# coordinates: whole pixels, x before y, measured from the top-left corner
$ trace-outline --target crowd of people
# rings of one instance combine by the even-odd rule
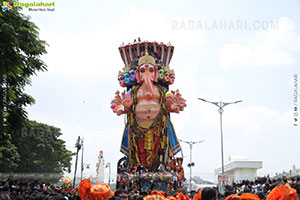
[[[177,158],[170,161],[167,166],[160,164],[155,171],[151,171],[146,168],[140,164],[131,168],[127,163],[123,165],[122,164],[118,166],[116,184],[117,188],[122,188],[126,191],[136,191],[138,190],[142,192],[150,192],[153,190],[168,190],[169,193],[173,189],[177,191],[179,190],[183,190],[184,172],[182,165],[182,158]]]
[[[80,198],[76,189],[70,189],[66,190],[61,187],[56,186],[48,183],[39,183],[38,181],[28,182],[17,180],[8,179],[8,180],[0,182],[0,200],[67,200],[65,199],[74,200],[80,200]]]
[[[153,197],[147,198],[152,195],[157,196],[157,193],[165,197],[169,200],[187,200],[192,199],[196,200],[215,199],[244,199],[240,197],[244,194],[252,194],[257,196],[257,199],[268,199],[268,194],[270,197],[270,192],[274,190],[277,186],[282,186],[287,185],[294,189],[297,193],[294,197],[298,195],[298,200],[300,195],[300,176],[296,176],[296,177],[272,179],[268,177],[263,177],[259,178],[254,181],[249,181],[245,180],[240,183],[234,183],[231,185],[226,185],[223,195],[217,186],[209,189],[205,188],[199,191],[193,191],[190,193],[175,193],[169,196],[167,193],[155,191],[141,192],[125,190],[127,188],[122,187],[113,192],[109,200],[153,200]],[[38,181],[30,182],[8,179],[8,180],[0,182],[0,200],[7,200],[13,199],[20,200],[77,200],[81,199],[77,189],[67,189],[46,183],[39,183]],[[212,194],[216,194],[214,198],[212,198]],[[205,194],[210,197],[206,199]],[[272,200],[278,200],[276,199],[271,199]]]
[[[280,185],[284,185],[288,183],[289,185],[297,191],[298,196],[300,196],[300,176],[288,177],[290,178],[284,177],[273,179],[272,179],[268,176],[264,177],[257,178],[255,181],[251,181],[245,180],[239,183],[234,183],[231,185],[226,185],[225,187],[225,191],[223,197],[226,197],[230,195],[235,194],[249,193],[256,194],[261,199],[265,199],[271,190],[272,191],[276,186]],[[222,196],[221,193],[220,196]]]

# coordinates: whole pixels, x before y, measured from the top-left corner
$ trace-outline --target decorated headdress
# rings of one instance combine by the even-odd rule
[[[169,66],[163,66],[163,68],[165,72],[169,72],[170,74],[171,70],[169,67]]]
[[[172,71],[171,69],[169,73],[171,74],[175,74],[174,70],[172,68]]]
[[[148,52],[145,52],[145,56],[141,57],[138,62],[138,66],[140,66],[144,64],[150,64],[154,66],[156,66],[156,62],[154,58],[151,56],[150,56]]]
[[[122,69],[123,70],[118,72],[118,76],[121,76],[128,72],[129,72],[128,68],[125,67]]]
[[[161,62],[163,66],[168,66],[170,63],[174,51],[174,47],[170,43],[167,45],[163,43],[152,42],[146,41],[141,41],[138,37],[138,41],[136,40],[132,43],[125,45],[124,44],[119,47],[119,51],[121,56],[124,63],[127,68],[130,68],[131,64],[135,59],[139,59],[143,56],[143,52],[147,51],[157,62]]]

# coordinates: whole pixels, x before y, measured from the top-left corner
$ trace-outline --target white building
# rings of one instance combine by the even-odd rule
[[[227,163],[224,167],[224,174],[227,180],[227,176],[228,178],[228,183],[232,185],[233,182],[238,183],[244,180],[254,181],[257,176],[257,170],[262,168],[262,161],[257,161],[249,160],[245,159],[233,160],[230,159],[228,165]],[[222,167],[221,167],[217,169],[216,168],[215,173],[217,177],[222,174]]]
[[[300,176],[300,168],[296,168],[296,167],[294,164],[293,167],[291,171],[291,175],[294,176]]]

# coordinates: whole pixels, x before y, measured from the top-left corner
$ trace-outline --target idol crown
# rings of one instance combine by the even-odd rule
[[[145,56],[144,56],[139,59],[138,66],[140,66],[147,63],[148,64],[152,64],[154,67],[156,63],[154,58],[151,56],[150,57],[148,52],[145,52]]]
[[[170,43],[167,45],[163,43],[143,41],[142,43],[138,37],[138,41],[134,40],[134,42],[129,44],[120,46],[119,49],[120,54],[124,63],[127,68],[130,68],[133,64],[134,60],[139,60],[139,61],[138,65],[140,66],[140,59],[146,54],[144,53],[148,51],[149,57],[155,58],[154,59],[154,63],[161,63],[161,65],[165,66],[169,66],[174,50],[174,45],[173,47]]]

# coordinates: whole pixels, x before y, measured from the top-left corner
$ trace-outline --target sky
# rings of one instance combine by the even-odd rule
[[[26,86],[26,91],[36,99],[36,104],[26,108],[30,119],[61,128],[67,148],[75,153],[75,143],[78,136],[84,137],[84,163],[89,163],[92,168],[84,170],[84,177],[94,176],[96,172],[96,164],[99,151],[103,149],[105,162],[110,162],[112,166],[112,177],[116,172],[116,163],[123,155],[119,152],[125,117],[115,115],[110,108],[110,103],[116,90],[122,90],[117,81],[117,74],[124,66],[118,48],[123,42],[126,44],[139,37],[143,40],[170,43],[176,47],[169,67],[175,70],[176,81],[169,89],[174,90],[178,89],[187,101],[187,108],[179,114],[170,114],[178,139],[197,141],[204,140],[204,142],[193,146],[192,159],[195,164],[193,175],[209,180],[214,180],[214,170],[221,166],[220,117],[216,106],[198,100],[199,97],[212,101],[230,102],[240,100],[244,102],[225,107],[223,115],[224,159],[227,164],[229,157],[263,161],[263,168],[257,171],[259,175],[271,175],[292,169],[293,165],[300,168],[299,149],[298,144],[300,140],[300,123],[294,126],[294,95],[298,98],[295,106],[299,107],[299,91],[295,86],[294,75],[300,76],[300,18],[300,2],[296,0],[278,1],[238,0],[220,1],[175,0],[169,1],[142,1],[136,0],[114,1],[93,0],[87,1],[55,1],[55,11],[30,11],[25,7],[22,12],[30,16],[32,21],[40,28],[40,38],[48,42],[47,54],[42,56],[48,67],[48,71],[39,73],[33,77],[31,86]],[[189,170],[186,166],[190,159],[188,144],[182,143],[185,171],[187,175]],[[75,163],[73,158],[72,172]],[[34,2],[21,0],[20,2]]]

